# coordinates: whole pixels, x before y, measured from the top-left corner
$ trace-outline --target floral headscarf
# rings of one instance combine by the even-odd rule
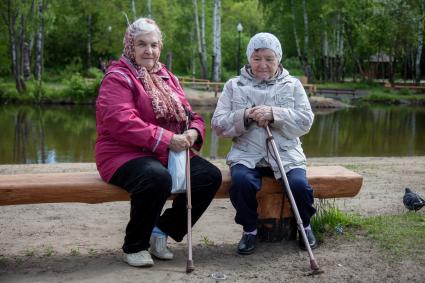
[[[186,121],[185,111],[182,104],[177,95],[163,79],[157,73],[164,67],[160,62],[156,62],[153,68],[149,71],[144,67],[137,64],[135,56],[135,50],[134,41],[136,37],[142,33],[156,32],[159,36],[160,40],[160,44],[162,47],[162,37],[160,29],[153,20],[145,18],[140,18],[128,26],[123,40],[124,48],[123,53],[126,58],[130,61],[137,71],[138,77],[152,101],[152,105],[156,119],[164,119],[168,122],[176,121],[179,123]]]

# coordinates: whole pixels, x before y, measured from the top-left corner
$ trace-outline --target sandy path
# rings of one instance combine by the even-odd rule
[[[193,231],[195,272],[189,276],[184,273],[186,263],[185,252],[185,243],[170,242],[177,259],[170,261],[155,261],[155,266],[149,269],[131,268],[122,262],[120,249],[129,212],[128,202],[117,202],[93,205],[85,204],[43,204],[0,207],[0,282],[193,282],[214,282],[210,277],[211,272],[222,271],[228,276],[227,282],[347,282],[385,281],[390,282],[414,281],[422,283],[425,272],[425,258],[392,261],[369,240],[361,237],[351,241],[343,238],[326,239],[315,253],[321,266],[325,273],[313,277],[308,275],[308,263],[306,254],[300,251],[294,242],[274,243],[261,243],[253,256],[240,256],[235,253],[235,243],[240,239],[240,226],[233,224],[234,210],[228,200],[215,200]],[[366,215],[375,215],[401,213],[405,211],[401,201],[404,187],[408,186],[425,196],[425,157],[379,158],[356,158],[310,158],[309,165],[344,165],[364,176],[364,184],[359,195],[352,199],[338,200],[337,204],[341,209]],[[93,164],[54,164],[41,166],[26,165],[0,166],[0,174],[7,174],[42,171],[86,171],[95,170]]]

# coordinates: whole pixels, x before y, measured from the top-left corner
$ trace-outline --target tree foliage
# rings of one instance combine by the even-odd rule
[[[311,66],[315,78],[321,80],[340,80],[349,75],[366,79],[370,77],[368,61],[371,55],[383,52],[391,58],[389,79],[396,77],[415,78],[415,58],[418,47],[418,25],[420,9],[419,0],[359,0],[355,1],[333,0],[309,0],[304,1],[278,0],[226,0],[221,3],[221,81],[237,74],[238,39],[237,24],[242,23],[240,62],[246,63],[245,48],[251,36],[258,32],[265,31],[274,33],[281,41],[284,53],[284,62],[294,66],[294,57],[299,59],[299,68],[305,70],[306,61]],[[121,55],[123,36],[128,23],[126,18],[133,19],[132,0],[104,0],[100,1],[78,0],[45,0],[44,19],[44,67],[49,73],[66,74],[66,72],[83,72],[91,66],[97,66],[99,57],[117,59]],[[179,75],[188,75],[195,71],[195,76],[200,77],[200,66],[197,45],[193,1],[161,0],[152,1],[140,0],[135,2],[136,17],[147,16],[149,12],[159,25],[165,37],[161,60],[165,63],[167,54],[172,54],[172,71]],[[31,16],[31,5],[37,6],[38,0],[2,0],[0,6],[2,17],[0,21],[0,75],[13,75],[10,31],[21,32],[33,52],[36,25]],[[214,0],[205,0],[205,26],[207,53],[207,69],[210,75],[212,70],[213,26],[213,14]],[[12,24],[6,12],[8,7],[12,8],[11,13],[18,13],[16,21]],[[294,30],[298,33],[301,56],[297,52],[294,35]],[[26,15],[26,25],[22,26],[19,21],[19,15]],[[34,64],[34,54],[30,52],[32,69]],[[305,29],[305,16],[308,16],[308,30]],[[150,2],[151,11],[147,8]]]

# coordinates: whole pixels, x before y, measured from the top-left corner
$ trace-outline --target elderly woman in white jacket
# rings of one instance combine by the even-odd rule
[[[308,182],[306,175],[306,158],[303,152],[299,137],[308,133],[312,125],[314,116],[305,91],[299,80],[289,75],[288,71],[282,67],[280,63],[282,56],[281,44],[275,36],[269,33],[258,33],[251,38],[247,48],[247,56],[249,63],[241,69],[241,75],[229,80],[225,85],[212,119],[212,127],[219,136],[232,138],[233,144],[227,158],[227,163],[230,167],[232,182],[230,190],[230,199],[236,210],[235,222],[243,226],[243,234],[237,249],[239,254],[250,254],[254,252],[256,246],[257,224],[257,205],[256,194],[261,188],[261,177],[267,175],[274,175],[276,179],[281,178],[277,164],[267,147],[265,126],[269,125],[278,147],[279,151],[290,186],[302,219],[308,240],[311,248],[317,248],[317,243],[310,225],[310,219],[316,211],[313,205],[313,191]],[[301,239],[300,248],[305,248]]]

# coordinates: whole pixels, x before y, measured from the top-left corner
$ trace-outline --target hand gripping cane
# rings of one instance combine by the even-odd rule
[[[192,222],[191,211],[192,207],[191,196],[191,186],[190,163],[190,147],[186,151],[186,186],[187,208],[187,250],[188,256],[187,260],[186,273],[190,273],[194,270],[194,266],[192,258]],[[191,118],[191,114],[188,110],[187,112],[186,130],[188,131]]]
[[[281,177],[283,187],[292,207],[293,212],[294,212],[298,228],[302,236],[303,241],[308,253],[310,260],[310,268],[315,272],[319,271],[319,267],[317,262],[314,256],[308,241],[299,212],[289,185],[288,181],[277,147],[270,129],[267,124],[265,128],[268,136],[267,141],[271,144],[272,148],[279,170],[281,174],[282,178]]]

